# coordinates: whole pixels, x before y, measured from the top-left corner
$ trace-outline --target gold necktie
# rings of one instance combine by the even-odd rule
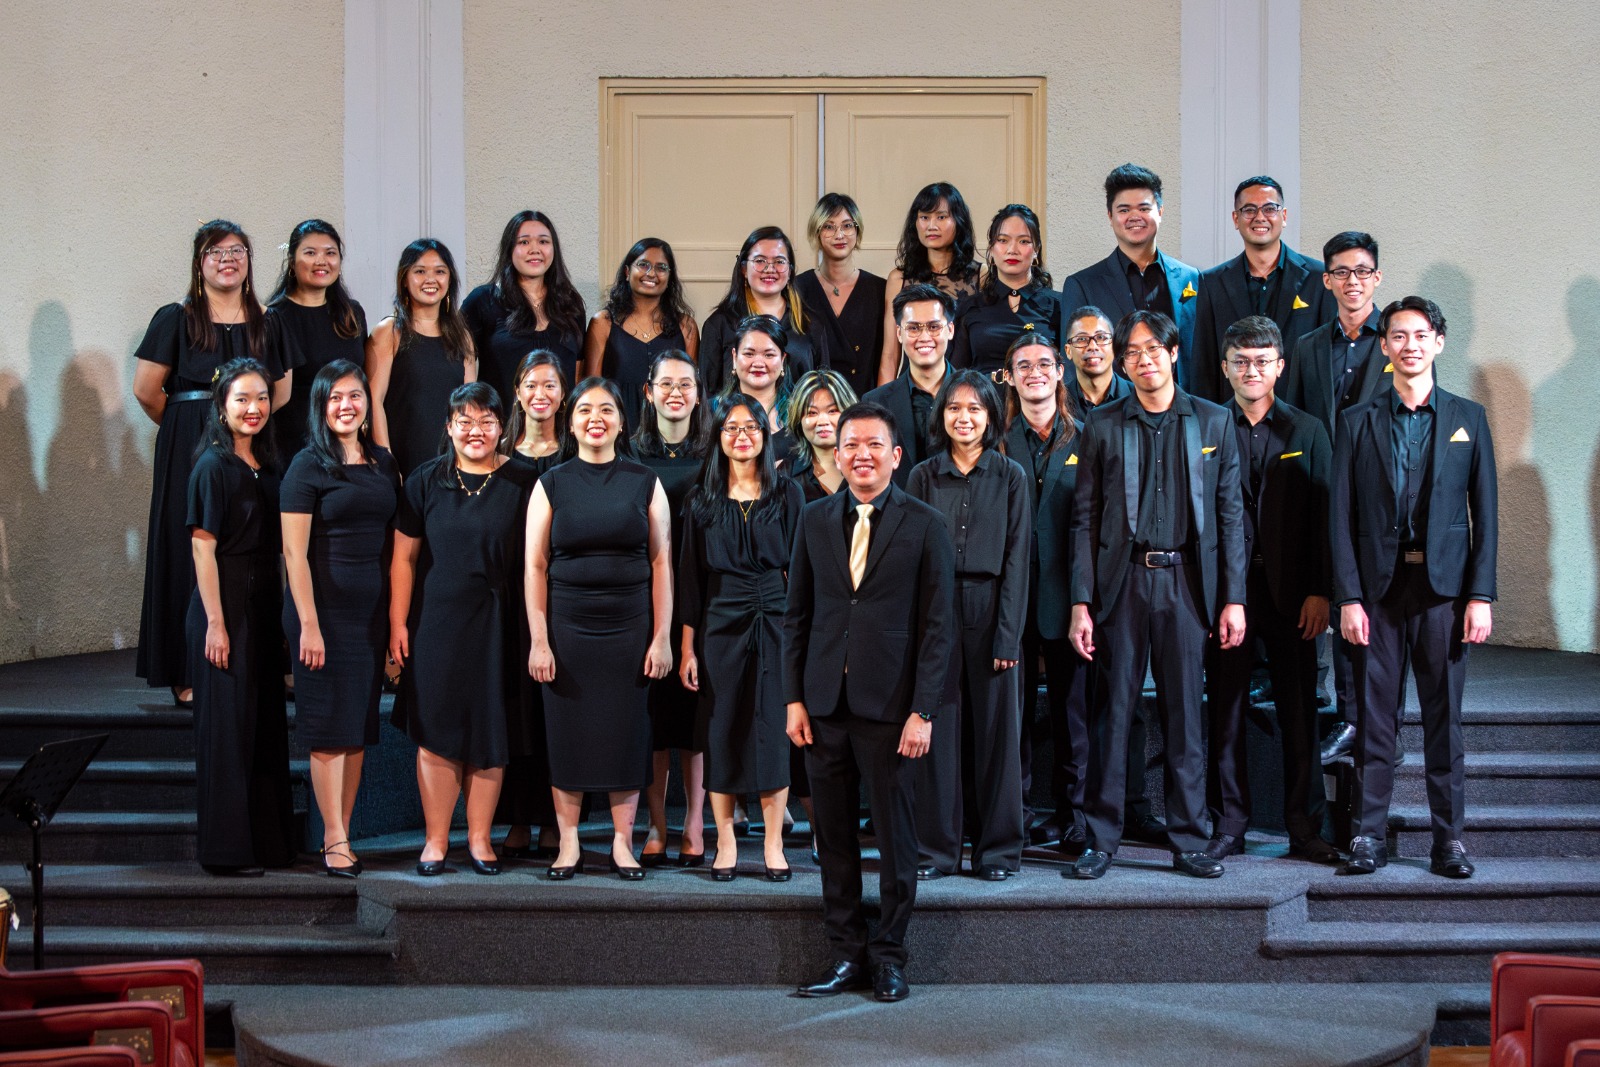
[[[873,509],[871,504],[857,505],[858,519],[853,531],[850,549],[849,562],[850,575],[853,589],[858,588],[864,576],[867,559]]]

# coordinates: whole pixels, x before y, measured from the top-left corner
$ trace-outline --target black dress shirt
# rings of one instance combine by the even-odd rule
[[[1275,402],[1260,421],[1253,425],[1235,400],[1232,407],[1241,463],[1241,485],[1244,507],[1244,527],[1247,552],[1252,562],[1261,560],[1261,551],[1256,539],[1260,515],[1261,495],[1268,457],[1275,451],[1281,455],[1287,427],[1279,427],[1278,406]]]
[[[1245,274],[1245,286],[1251,301],[1253,314],[1271,317],[1281,286],[1286,255],[1286,247],[1280,241],[1280,253],[1276,264],[1266,277],[1258,277],[1251,273],[1247,257],[1241,260],[1241,268]]]
[[[1127,281],[1134,308],[1138,310],[1159,312],[1176,322],[1176,317],[1171,298],[1171,292],[1162,262],[1158,256],[1142,271],[1119,247],[1113,252],[1113,256]],[[1067,314],[1076,309],[1066,309]]]
[[[922,391],[913,381],[910,392],[912,415],[912,424],[911,430],[917,443],[917,454],[924,454],[928,447],[928,433],[929,421],[932,414],[935,394]]]
[[[1167,411],[1150,413],[1135,401],[1130,403],[1138,430],[1140,457],[1139,513],[1135,526],[1135,543],[1140,550],[1164,551],[1181,549],[1189,543],[1191,524],[1184,446],[1183,424],[1179,411],[1180,405],[1191,408],[1187,397],[1180,393]]]
[[[925,492],[912,493],[939,510],[948,522],[956,554],[956,574],[967,577],[999,577],[1005,564],[1006,528],[1010,484],[1006,472],[1005,457],[991,449],[986,449],[970,472],[962,474],[947,450],[927,461],[929,471]]]
[[[1345,409],[1360,399],[1359,388],[1368,359],[1382,358],[1377,327],[1381,316],[1375,306],[1353,340],[1348,337],[1340,324],[1336,320],[1331,333],[1331,381],[1336,413]]]
[[[1434,425],[1434,412],[1431,393],[1429,399],[1414,409],[1407,408],[1397,390],[1391,393],[1393,456],[1400,544],[1402,548],[1422,546],[1427,539],[1428,504]]]
[[[1076,413],[1080,419],[1099,406],[1119,400],[1128,395],[1132,390],[1132,382],[1116,373],[1111,374],[1111,383],[1102,401],[1098,405],[1089,402],[1078,379],[1075,366],[1069,361],[1066,365],[1066,387],[1076,407]]]

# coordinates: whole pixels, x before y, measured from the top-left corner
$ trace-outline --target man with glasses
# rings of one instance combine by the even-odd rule
[[[1284,816],[1292,856],[1323,863],[1337,863],[1341,857],[1320,834],[1327,812],[1315,742],[1316,638],[1326,631],[1329,613],[1328,500],[1332,445],[1318,420],[1276,399],[1275,390],[1283,366],[1281,334],[1270,318],[1252,315],[1230,326],[1224,337],[1224,372],[1234,394],[1228,405],[1239,455],[1246,554],[1246,624],[1250,634],[1265,647],[1273,684],[1275,714],[1282,740]],[[1216,819],[1206,853],[1216,860],[1242,853],[1251,810],[1244,727],[1254,658],[1249,643],[1229,648],[1213,637],[1208,649],[1206,683],[1209,727],[1208,798]]]
[[[1122,399],[1131,392],[1132,386],[1126,377],[1117,374],[1111,345],[1113,329],[1109,316],[1097,306],[1085,305],[1072,311],[1066,325],[1063,349],[1075,371],[1066,381],[1067,390],[1073,401],[1079,418],[1086,418],[1088,413],[1101,405]]]
[[[1288,216],[1281,185],[1269,176],[1256,176],[1242,181],[1235,190],[1232,220],[1245,245],[1240,255],[1200,274],[1193,345],[1186,357],[1191,373],[1190,388],[1195,395],[1222,402],[1232,394],[1221,371],[1223,337],[1229,325],[1252,314],[1272,318],[1284,338],[1297,338],[1336,317],[1332,293],[1320,283],[1324,264],[1291,250],[1281,238]]]
[[[1246,566],[1238,446],[1232,422],[1224,408],[1185,394],[1174,382],[1173,363],[1180,336],[1172,320],[1157,312],[1135,311],[1117,324],[1112,348],[1134,385],[1133,395],[1093,412],[1083,429],[1072,526],[1070,642],[1079,655],[1098,664],[1099,678],[1085,807],[1089,846],[1065,876],[1092,879],[1104,876],[1122,839],[1129,724],[1148,669],[1153,673],[1164,743],[1167,834],[1176,871],[1196,877],[1220,877],[1224,865],[1204,851],[1209,841],[1201,710],[1202,674],[1208,633],[1215,632],[1222,648],[1233,649],[1243,641]]]
[[[1162,183],[1160,177],[1148,169],[1128,162],[1112,170],[1104,182],[1107,212],[1117,247],[1106,258],[1069,276],[1063,284],[1062,308],[1093,305],[1106,310],[1113,322],[1136,310],[1157,311],[1174,320],[1180,334],[1179,351],[1186,354],[1191,348],[1200,275],[1197,269],[1168,256],[1156,247],[1162,216]],[[1179,386],[1187,384],[1180,370]]]
[[[945,354],[953,337],[954,298],[932,285],[920,284],[904,287],[892,301],[897,336],[907,367],[895,380],[870,390],[861,400],[881,405],[891,413],[899,430],[904,455],[893,475],[894,484],[903,489],[911,469],[926,458],[927,432],[935,398],[950,370]]]
[[[1385,843],[1394,776],[1393,759],[1401,714],[1402,672],[1409,656],[1420,708],[1427,798],[1432,818],[1431,872],[1446,877],[1467,879],[1475,872],[1461,840],[1464,821],[1464,754],[1460,716],[1468,645],[1485,642],[1491,631],[1491,602],[1496,598],[1497,486],[1492,440],[1483,406],[1438,389],[1432,367],[1444,345],[1446,321],[1436,304],[1417,295],[1388,304],[1379,319],[1382,356],[1393,365],[1392,388],[1340,415],[1332,477],[1331,550],[1334,595],[1341,633],[1353,648],[1357,696],[1356,802],[1350,858],[1339,874],[1369,874],[1388,863]]]

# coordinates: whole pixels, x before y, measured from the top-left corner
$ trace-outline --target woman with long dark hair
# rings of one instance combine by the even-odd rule
[[[825,335],[817,329],[815,318],[807,313],[798,290],[792,284],[796,261],[793,245],[781,227],[759,227],[747,237],[735,261],[727,294],[702,324],[699,360],[707,395],[714,396],[723,391],[731,375],[733,352],[739,324],[751,316],[764,315],[780,321],[788,332],[788,355],[795,374],[831,364]]]
[[[548,350],[533,350],[521,359],[515,371],[512,413],[500,444],[501,451],[507,454],[515,453],[536,464],[541,473],[555,464],[566,435],[564,405],[568,384],[559,355]]]
[[[542,349],[556,353],[568,382],[575,378],[584,331],[585,305],[569,276],[554,223],[543,212],[527,209],[513,215],[502,231],[492,278],[469,293],[460,306],[479,360],[477,379],[491,384],[502,398],[513,396],[513,370],[530,350]]]
[[[756,398],[734,392],[720,399],[711,427],[712,442],[700,481],[685,505],[684,535],[679,564],[679,593],[684,621],[679,674],[685,688],[699,693],[707,777],[717,829],[717,853],[712,869],[715,881],[732,880],[737,859],[734,811],[738,796],[759,793],[763,816],[765,876],[771,881],[787,881],[792,875],[782,850],[792,745],[786,733],[787,705],[782,686],[781,629],[787,599],[785,575],[804,498],[796,483],[775,473],[766,410]]]
[[[701,467],[705,449],[703,425],[705,408],[700,399],[698,369],[685,351],[665,351],[656,356],[649,369],[639,424],[632,439],[637,460],[656,473],[666,494],[671,517],[673,552],[681,543],[684,502]],[[650,828],[639,858],[644,867],[658,867],[666,863],[667,825],[666,795],[673,751],[678,754],[686,800],[686,811],[678,858],[679,866],[694,867],[702,865],[705,791],[703,781],[703,750],[695,738],[695,696],[686,690],[675,672],[651,683],[649,699],[653,741],[653,779],[646,793]],[[670,648],[679,648],[682,621],[675,610]]]
[[[820,259],[819,265],[798,275],[794,283],[811,317],[827,331],[833,370],[843,375],[857,395],[875,387],[881,358],[885,312],[885,279],[856,266],[855,259],[865,232],[859,207],[849,195],[830,192],[820,198],[807,222],[807,238]]]
[[[212,875],[258,876],[266,866],[287,866],[295,857],[285,698],[282,670],[281,586],[279,579],[279,481],[266,431],[271,408],[268,374],[262,363],[244,357],[218,367],[210,414],[188,487],[188,519],[197,584],[186,616],[195,704],[197,807],[197,860]]]
[[[133,393],[143,412],[158,425],[145,553],[145,568],[136,674],[153,687],[169,687],[178,706],[189,706],[192,695],[185,621],[195,586],[190,534],[187,523],[187,489],[198,445],[208,420],[213,378],[220,365],[245,356],[263,363],[279,406],[290,390],[266,345],[262,310],[253,285],[252,248],[247,234],[235,223],[217,219],[203,224],[194,234],[188,290],[183,300],[157,310],[135,354]]]
[[[356,877],[363,865],[350,849],[350,825],[363,764],[364,747],[378,741],[378,709],[387,645],[385,592],[389,547],[401,480],[392,455],[372,440],[369,419],[372,409],[366,376],[357,364],[339,359],[320,370],[312,382],[310,442],[290,463],[280,493],[284,561],[290,595],[282,616],[295,677],[297,741],[310,747],[312,793],[323,823],[323,865],[331,876]]]
[[[996,213],[989,228],[987,258],[978,292],[966,298],[957,310],[956,329],[948,352],[952,368],[971,368],[992,376],[1003,368],[1008,347],[1024,331],[1039,331],[1054,339],[1063,336],[1061,299],[1043,262],[1043,244],[1038,218],[1027,205],[1009,204]]]
[[[919,191],[909,207],[897,248],[896,266],[887,277],[885,288],[885,327],[877,383],[883,386],[898,375],[901,354],[892,311],[894,299],[904,287],[917,284],[934,285],[957,302],[976,291],[981,270],[976,260],[975,231],[968,206],[957,188],[946,182],[934,182]]]
[[[532,463],[498,452],[504,407],[489,384],[474,381],[458,387],[451,396],[445,429],[452,449],[421,466],[404,486],[390,572],[389,655],[402,671],[393,719],[418,745],[417,774],[425,821],[425,841],[416,869],[424,877],[445,873],[452,817],[458,798],[465,796],[469,862],[483,876],[501,873],[490,835],[505,768],[514,752],[531,753],[531,684],[522,655],[526,623],[522,603],[523,536],[527,502],[538,476]]]
[[[838,491],[843,486],[843,476],[836,463],[837,427],[840,414],[859,399],[843,376],[831,370],[813,370],[802,377],[791,394],[787,409],[788,434],[793,441],[791,475],[800,486],[807,503],[823,498]]]
[[[766,315],[754,315],[740,321],[733,336],[733,356],[729,378],[722,391],[724,397],[739,393],[757,402],[766,416],[765,425],[774,428],[768,441],[769,457],[775,467],[786,471],[793,442],[783,421],[793,386],[789,351],[795,336],[778,320]]]
[[[374,442],[392,452],[403,477],[442,450],[440,430],[451,393],[464,382],[476,380],[477,366],[473,341],[458,307],[459,279],[453,258],[445,245],[433,238],[421,238],[406,246],[400,257],[396,274],[396,293],[392,314],[374,327],[366,348],[366,369],[372,392],[372,434]]]
[[[905,491],[942,513],[956,550],[956,608],[960,645],[954,680],[959,697],[954,716],[943,717],[927,758],[915,764],[919,876],[954,874],[960,868],[964,827],[971,826],[973,874],[998,882],[1019,872],[1025,837],[1020,761],[1021,695],[1017,670],[1026,615],[1030,544],[1033,536],[1026,473],[997,449],[1003,432],[1000,402],[990,380],[974,370],[949,374],[936,399],[929,435],[930,457],[913,469]],[[964,797],[971,797],[971,810],[964,812]]]
[[[281,275],[267,303],[265,322],[268,347],[277,363],[286,371],[292,387],[287,402],[273,413],[274,438],[284,453],[291,456],[307,444],[310,385],[319,369],[339,358],[362,364],[368,330],[363,308],[349,294],[342,278],[343,243],[336,228],[321,219],[307,219],[291,231]]]
[[[640,425],[640,397],[648,382],[653,361],[663,352],[681,351],[693,358],[699,350],[700,336],[685,298],[670,244],[657,238],[647,237],[637,241],[623,258],[605,298],[605,305],[590,321],[584,342],[583,367],[584,377],[603,377],[619,383],[630,425]]]
[[[531,646],[528,671],[542,685],[553,797],[560,834],[559,854],[546,875],[553,880],[569,879],[583,867],[578,825],[583,793],[608,792],[613,823],[610,868],[626,881],[645,877],[631,850],[639,791],[650,782],[652,764],[648,700],[649,682],[666,676],[673,662],[669,642],[672,612],[669,511],[665,493],[654,472],[632,460],[621,395],[614,382],[590,377],[574,389],[565,456],[571,457],[540,478],[527,511],[526,594]]]

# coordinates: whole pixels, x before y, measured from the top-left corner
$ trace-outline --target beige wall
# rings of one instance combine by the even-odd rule
[[[132,645],[136,642],[153,428],[130,397],[131,355],[155,307],[183,295],[192,232],[200,220],[223,215],[242,223],[255,239],[257,284],[267,289],[275,279],[289,228],[310,213],[338,222],[343,202],[343,16],[341,5],[309,0],[196,4],[171,0],[65,3],[54,0],[12,0],[0,39],[0,87],[7,109],[0,131],[0,188],[6,192],[6,248],[0,259],[0,609],[0,661]]]
[[[1450,326],[1438,373],[1443,386],[1486,404],[1497,449],[1501,530],[1496,642],[1594,651],[1600,643],[1595,622],[1600,537],[1600,294],[1600,167],[1596,167],[1600,128],[1594,105],[1600,98],[1600,24],[1581,0],[1512,5],[1433,3],[1396,6],[1376,0],[1304,4],[1301,134],[1303,169],[1302,243],[1308,253],[1339,229],[1366,229],[1380,240],[1385,277],[1379,298],[1419,292],[1440,302]]]

